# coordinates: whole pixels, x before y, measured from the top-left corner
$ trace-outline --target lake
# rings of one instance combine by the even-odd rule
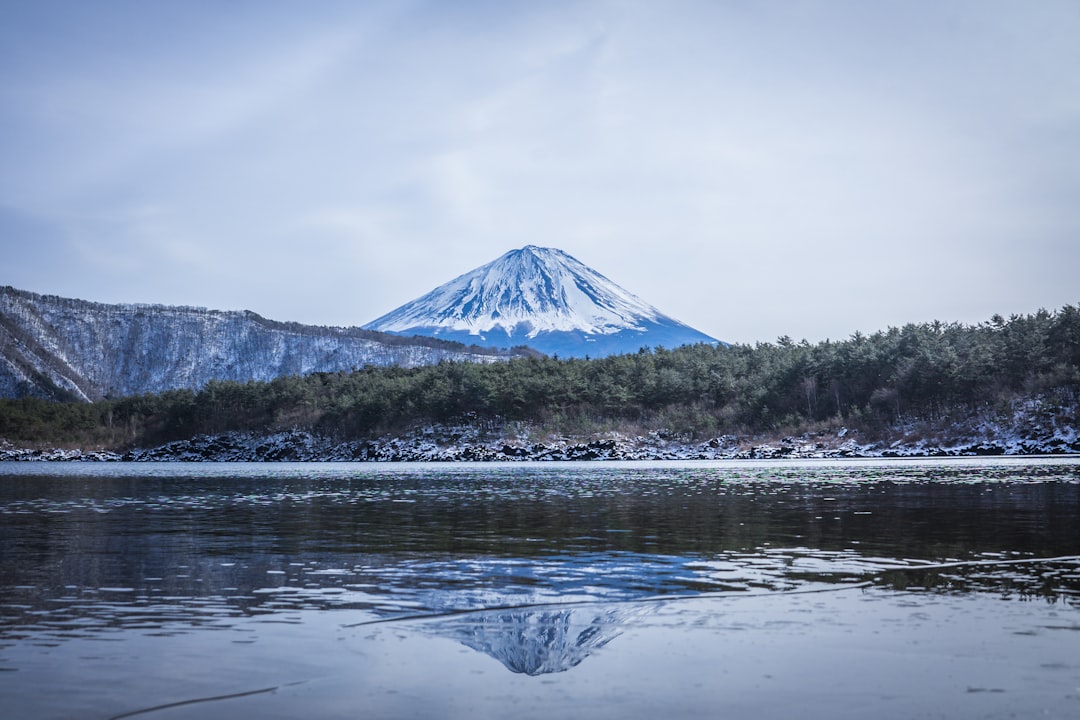
[[[1080,458],[996,458],[874,461],[450,464],[0,463],[0,716],[15,718],[579,718],[931,718],[1080,717]]]

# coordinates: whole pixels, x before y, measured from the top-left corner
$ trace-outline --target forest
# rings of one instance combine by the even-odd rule
[[[976,325],[924,322],[836,341],[813,343],[782,337],[773,343],[725,346],[695,345],[593,359],[523,357],[490,364],[451,362],[409,369],[364,367],[355,371],[284,377],[265,383],[212,382],[198,391],[182,390],[89,403],[64,403],[30,398],[0,400],[0,438],[19,445],[116,449],[144,447],[193,436],[237,430],[268,431],[298,428],[349,441],[400,432],[430,423],[489,423],[526,422],[544,432],[581,436],[610,429],[660,430],[698,439],[727,434],[799,432],[827,423],[841,423],[870,432],[912,420],[947,423],[951,418],[1005,412],[1015,399],[1037,397],[1061,407],[1077,407],[1080,390],[1080,306],[1066,306],[1059,310],[992,318]]]

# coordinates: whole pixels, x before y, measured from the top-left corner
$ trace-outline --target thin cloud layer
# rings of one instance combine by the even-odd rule
[[[929,319],[970,322],[1079,301],[1072,269],[1080,265],[1080,176],[1080,9],[1072,2],[824,3],[685,2],[443,3],[36,3],[10,11],[0,33],[0,225],[4,260],[0,284],[107,302],[141,301],[251,309],[275,319],[357,326],[512,248],[532,244],[560,247],[673,316],[725,341],[754,342],[784,334],[816,340]]]

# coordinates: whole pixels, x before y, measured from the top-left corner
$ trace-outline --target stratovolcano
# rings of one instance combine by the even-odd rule
[[[420,335],[491,347],[528,346],[547,354],[571,357],[595,357],[632,352],[644,347],[671,347],[699,343],[717,344],[721,342],[669,316],[559,249],[529,246],[508,252],[493,261],[464,274],[363,326],[368,329],[401,335]]]

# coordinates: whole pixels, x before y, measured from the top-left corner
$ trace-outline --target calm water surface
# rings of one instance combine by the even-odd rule
[[[491,464],[475,465],[269,464],[0,464],[0,718],[429,717],[829,717],[1080,717],[1080,458],[1012,460]]]

